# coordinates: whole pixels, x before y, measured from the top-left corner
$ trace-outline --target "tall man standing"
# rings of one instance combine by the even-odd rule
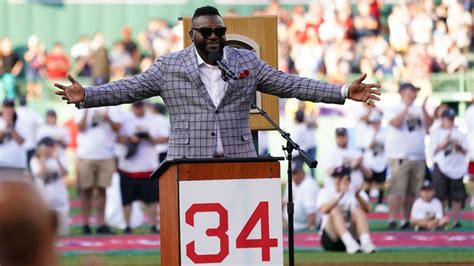
[[[54,84],[59,90],[54,92],[69,103],[79,104],[83,108],[127,103],[158,95],[162,97],[169,110],[171,127],[167,159],[179,158],[250,157],[257,156],[252,140],[249,122],[251,103],[257,90],[261,92],[288,98],[293,97],[303,100],[343,104],[347,98],[373,105],[380,94],[377,84],[361,84],[366,75],[360,77],[350,85],[346,86],[325,83],[320,81],[288,75],[272,68],[249,50],[225,47],[226,37],[226,26],[216,7],[205,6],[195,10],[192,20],[192,27],[189,32],[189,37],[194,41],[192,45],[180,51],[162,56],[146,72],[134,76],[129,79],[120,80],[104,85],[85,88],[70,76],[71,85]],[[223,81],[217,63],[209,58],[209,53],[217,53],[233,72],[242,79]]]
[[[120,113],[115,109],[111,107],[102,107],[89,109],[79,110],[76,120],[79,129],[77,155],[78,181],[80,192],[81,208],[84,223],[82,229],[82,233],[87,235],[92,233],[89,223],[89,219],[91,214],[94,191],[96,191],[97,207],[97,218],[98,226],[95,233],[102,234],[112,234],[110,228],[106,225],[104,217],[105,213],[106,194],[106,190],[111,184],[112,176],[116,170],[116,165],[114,157],[114,150],[117,133],[120,129]]]
[[[386,117],[389,122],[385,146],[386,150],[386,156],[389,160],[389,164],[391,171],[391,179],[389,185],[388,206],[389,204],[389,229],[395,229],[397,226],[395,219],[403,205],[403,219],[401,222],[401,229],[409,229],[409,219],[411,210],[414,200],[421,188],[426,169],[424,140],[433,120],[426,110],[426,98],[422,106],[415,106],[414,102],[417,96],[417,88],[410,83],[405,83],[400,85],[399,91],[401,98],[401,103],[387,112]]]

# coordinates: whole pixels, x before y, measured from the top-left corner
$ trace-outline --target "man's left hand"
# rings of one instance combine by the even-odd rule
[[[376,96],[381,94],[379,90],[380,86],[379,84],[365,84],[361,82],[368,76],[364,73],[351,84],[349,85],[348,90],[348,98],[356,101],[363,102],[371,106],[375,106],[374,101],[379,101],[380,99]]]

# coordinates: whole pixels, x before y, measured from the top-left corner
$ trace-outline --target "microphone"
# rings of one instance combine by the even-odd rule
[[[222,58],[219,52],[211,52],[208,56],[209,61],[213,64],[217,64],[218,68],[221,70],[222,74],[222,78],[224,81],[228,81],[230,79],[237,80],[237,78],[231,69],[223,62],[222,63]]]

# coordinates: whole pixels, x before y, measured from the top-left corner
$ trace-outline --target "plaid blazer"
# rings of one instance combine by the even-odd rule
[[[253,157],[257,156],[253,142],[249,122],[251,104],[257,91],[286,98],[295,98],[308,101],[343,104],[345,99],[341,95],[341,86],[289,75],[274,69],[265,62],[259,59],[252,51],[225,46],[227,59],[222,60],[238,75],[248,69],[248,76],[243,75],[241,79],[228,81],[225,94],[220,103],[215,106],[199,76],[198,65],[194,45],[180,51],[162,56],[147,70],[130,78],[116,81],[104,85],[85,88],[86,96],[83,107],[94,107],[129,103],[154,96],[161,96],[169,110],[171,130],[170,134],[168,155],[167,159],[182,158],[213,158],[217,143],[217,126],[220,130],[225,157]]]

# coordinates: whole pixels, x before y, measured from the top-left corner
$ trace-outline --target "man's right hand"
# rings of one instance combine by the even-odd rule
[[[68,104],[78,104],[83,102],[85,98],[85,94],[84,89],[81,84],[76,81],[72,76],[68,74],[67,77],[68,79],[72,84],[68,86],[65,86],[61,84],[56,83],[53,85],[59,89],[60,90],[55,91],[56,96],[57,95],[62,96],[62,99],[67,101]]]

